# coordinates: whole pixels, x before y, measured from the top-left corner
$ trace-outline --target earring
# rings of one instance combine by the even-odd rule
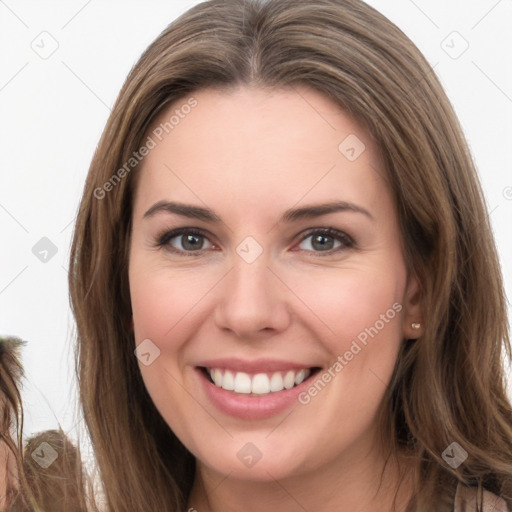
[[[421,325],[420,323],[411,323],[411,327],[416,330],[420,329]]]

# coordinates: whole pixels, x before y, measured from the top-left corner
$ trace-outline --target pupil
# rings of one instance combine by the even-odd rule
[[[187,249],[194,249],[198,247],[198,237],[195,235],[186,235],[185,237],[184,235],[185,241],[186,242],[182,245]]]
[[[323,235],[319,235],[315,237],[314,238],[313,244],[314,246],[315,242],[319,242],[320,243],[319,247],[325,249],[327,248],[328,249],[332,248],[332,239],[330,244],[329,242],[326,243],[325,241],[326,239],[331,238]]]

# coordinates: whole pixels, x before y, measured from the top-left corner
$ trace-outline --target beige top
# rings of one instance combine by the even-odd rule
[[[454,512],[477,512],[477,503],[480,503],[483,499],[483,512],[510,512],[504,500],[503,499],[488,491],[484,490],[482,495],[478,495],[476,487],[467,487],[459,484],[457,487],[454,503]]]

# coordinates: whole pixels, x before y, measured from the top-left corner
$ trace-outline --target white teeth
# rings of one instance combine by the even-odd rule
[[[275,372],[272,376],[270,380],[270,390],[273,392],[280,391],[285,388],[284,387],[283,380],[282,376],[280,372]]]
[[[252,393],[259,394],[268,394],[270,391],[270,383],[269,379],[267,375],[263,373],[257,374],[252,378],[252,385],[251,387]]]
[[[295,385],[297,385],[301,383],[305,380],[306,370],[307,369],[301,369],[296,375],[294,381]]]
[[[246,373],[241,372],[237,372],[234,381],[234,391],[237,393],[244,393],[248,394],[251,393],[251,380],[250,376]]]
[[[222,382],[221,387],[226,390],[234,390],[234,377],[233,373],[229,371],[225,371]]]
[[[217,369],[214,369],[213,372],[212,378],[214,382],[218,387],[222,386],[222,383],[223,379],[221,370]]]
[[[271,392],[278,392],[286,389],[290,389],[299,384],[309,377],[311,369],[303,369],[295,371],[291,370],[284,372],[274,372],[269,378],[269,374],[264,373],[260,373],[253,375],[243,372],[238,372],[234,373],[228,370],[215,369],[207,369],[215,385],[229,391],[233,391],[237,393],[247,394],[251,393],[261,395],[269,394]]]
[[[290,389],[294,386],[295,382],[295,372],[291,371],[288,371],[285,376],[284,379],[284,386],[286,389]]]

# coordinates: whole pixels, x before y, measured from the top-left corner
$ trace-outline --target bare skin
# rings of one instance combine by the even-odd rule
[[[162,417],[197,459],[197,473],[188,506],[200,512],[338,510],[357,512],[391,511],[398,478],[398,465],[391,461],[378,488],[386,451],[377,441],[376,413],[389,383],[401,343],[422,333],[410,325],[421,320],[417,281],[406,269],[395,206],[385,178],[381,154],[366,129],[324,96],[307,88],[273,91],[245,87],[229,92],[202,90],[193,95],[198,104],[145,156],[134,203],[129,275],[136,345],[148,338],[161,351],[150,365],[139,364],[145,384]],[[320,375],[343,357],[343,366],[321,391],[269,418],[248,420],[222,412],[207,396],[198,366],[202,360],[233,357],[248,361],[262,358],[283,360],[321,368]],[[162,210],[144,216],[158,201],[175,201],[213,210],[222,222],[188,218]],[[332,202],[345,201],[344,209],[313,218],[280,221],[285,210]],[[236,248],[250,235],[263,251],[249,264]],[[256,446],[262,458],[249,468],[237,455],[247,443]],[[404,510],[412,487],[407,479],[397,497],[397,511]],[[198,228],[203,234],[182,235],[161,237],[177,228]],[[159,116],[153,128],[166,120],[187,98],[174,104]],[[354,355],[353,342],[371,327],[373,333]],[[331,227],[340,234],[323,235],[317,230]]]
[[[15,459],[5,443],[0,441],[0,510],[2,510],[9,505],[7,498],[8,483],[14,488],[18,489],[17,470]]]

